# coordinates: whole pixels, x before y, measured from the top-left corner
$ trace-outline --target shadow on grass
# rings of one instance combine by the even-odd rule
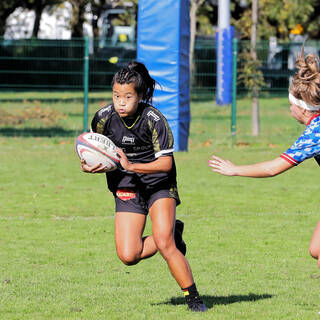
[[[246,295],[239,295],[221,296],[201,295],[201,297],[203,301],[206,305],[208,309],[210,309],[214,307],[214,305],[226,305],[241,302],[254,302],[258,300],[264,299],[268,299],[272,298],[272,295],[268,294],[259,294],[259,295],[252,293],[250,293]],[[173,297],[169,300],[164,302],[158,303],[154,303],[151,305],[160,305],[164,304],[171,305],[184,305],[186,300],[182,297]]]
[[[81,133],[83,132],[80,130],[68,130],[58,127],[52,127],[50,128],[20,128],[22,129],[16,128],[0,128],[0,136],[15,137],[62,137],[60,136],[67,137],[75,137]]]

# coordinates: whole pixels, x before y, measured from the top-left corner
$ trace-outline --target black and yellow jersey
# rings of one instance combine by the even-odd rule
[[[108,105],[96,112],[91,124],[91,130],[104,135],[111,139],[117,147],[121,148],[125,153],[131,163],[146,163],[151,162],[162,156],[172,156],[173,162],[171,171],[167,173],[141,174],[117,170],[107,173],[108,188],[113,192],[120,188],[138,189],[142,191],[151,192],[155,190],[176,188],[176,169],[173,156],[173,135],[166,119],[161,112],[152,106],[145,103],[139,103],[136,114],[132,117],[121,118],[114,108],[113,104]]]

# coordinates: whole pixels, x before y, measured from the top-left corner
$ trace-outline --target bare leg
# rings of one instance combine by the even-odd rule
[[[320,269],[320,220],[317,224],[315,229],[310,243],[309,248],[310,255],[314,258],[318,260],[318,265]]]
[[[149,236],[142,238],[142,235],[145,227],[146,219],[146,215],[129,212],[116,212],[115,223],[115,237],[116,249],[118,256],[123,263],[127,265],[133,265],[138,263],[142,259],[148,258],[152,256],[157,252],[157,248],[155,244],[152,236]]]
[[[175,218],[175,212],[176,204],[174,199],[168,198],[159,199],[154,202],[149,211],[152,222],[152,227],[153,239],[159,251],[167,263],[171,273],[181,288],[186,288],[192,285],[194,282],[190,266],[184,255],[176,248],[173,233]]]

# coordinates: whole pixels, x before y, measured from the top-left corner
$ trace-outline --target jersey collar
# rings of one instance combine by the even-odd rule
[[[307,124],[307,127],[311,122],[311,121],[317,117],[319,117],[320,115],[320,113],[317,113],[313,115],[309,120]]]
[[[140,118],[142,113],[143,108],[141,104],[142,103],[139,103],[137,111],[133,117],[132,118],[131,124],[129,126],[123,118],[119,116],[125,127],[130,130],[131,129],[133,128]]]

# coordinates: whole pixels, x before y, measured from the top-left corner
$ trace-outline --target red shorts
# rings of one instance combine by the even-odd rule
[[[139,193],[139,191],[132,190],[126,189],[120,189],[114,194],[116,207],[116,212],[130,212],[142,214],[147,215],[151,206],[156,200],[166,198],[174,198],[176,201],[176,205],[180,204],[179,196],[176,188],[175,187],[169,190],[159,190],[147,195]]]

